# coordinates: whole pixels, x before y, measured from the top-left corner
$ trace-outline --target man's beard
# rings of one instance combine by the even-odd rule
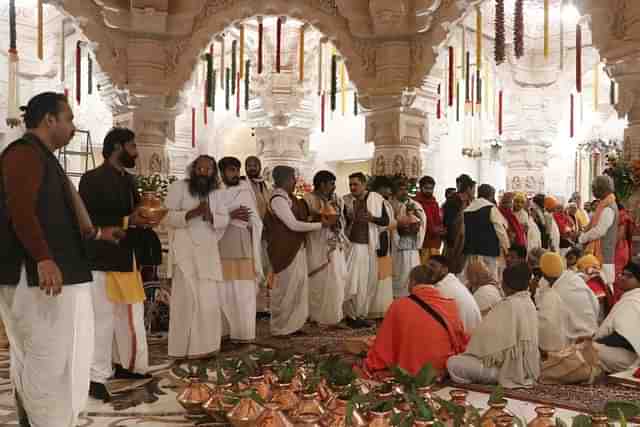
[[[250,170],[248,171],[247,172],[247,177],[253,180],[261,178],[260,173],[260,171]]]
[[[133,169],[136,165],[136,157],[131,156],[126,150],[123,150],[120,155],[119,158],[120,162],[124,168],[129,169]]]
[[[240,179],[239,177],[235,176],[234,177],[228,178],[224,177],[223,180],[226,186],[235,186],[239,185]]]
[[[189,179],[189,191],[191,195],[195,197],[202,198],[207,197],[217,187],[215,177],[193,176]]]

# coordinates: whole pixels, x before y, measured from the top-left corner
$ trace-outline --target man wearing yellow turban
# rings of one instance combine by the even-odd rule
[[[546,230],[550,238],[549,247],[548,249],[554,252],[559,252],[560,248],[560,231],[557,223],[553,216],[553,214],[558,205],[558,201],[552,196],[547,196],[544,200],[544,217]]]
[[[598,319],[600,323],[608,313],[613,302],[613,295],[610,289],[606,284],[602,276],[601,269],[601,264],[597,258],[593,255],[589,254],[580,258],[577,263],[577,268],[580,276],[594,293],[599,301],[600,310]]]

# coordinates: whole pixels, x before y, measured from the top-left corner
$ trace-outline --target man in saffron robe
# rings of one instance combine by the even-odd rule
[[[426,215],[426,232],[420,255],[422,265],[426,262],[431,255],[439,255],[442,242],[442,238],[444,231],[440,207],[437,201],[433,195],[436,183],[434,179],[430,176],[423,176],[419,182],[420,190],[415,197],[414,200],[420,204]]]
[[[526,234],[522,225],[518,220],[513,211],[514,203],[514,193],[508,192],[503,195],[500,203],[499,210],[507,222],[508,227],[507,231],[511,244],[516,244],[525,247],[527,246]]]
[[[434,368],[443,373],[448,358],[464,351],[468,339],[459,316],[455,301],[442,296],[437,287],[429,284],[434,282],[433,271],[427,266],[417,266],[410,272],[409,283],[411,295],[395,300],[387,312],[364,362],[365,369],[370,372],[380,371],[396,365],[415,375],[426,363],[431,363]]]

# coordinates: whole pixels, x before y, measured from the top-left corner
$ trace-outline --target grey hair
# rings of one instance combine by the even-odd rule
[[[614,192],[614,183],[610,176],[603,175],[595,177],[592,183],[593,188],[603,192],[610,193]]]
[[[543,248],[533,248],[529,253],[527,259],[527,261],[535,267],[539,267],[540,258],[548,251]]]
[[[295,169],[291,167],[282,165],[277,165],[273,170],[272,174],[275,186],[282,187],[287,179],[294,177],[295,179]]]

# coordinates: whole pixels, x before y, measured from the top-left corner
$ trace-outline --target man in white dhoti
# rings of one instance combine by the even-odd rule
[[[296,198],[293,194],[296,178],[294,169],[287,166],[276,166],[272,172],[275,186],[264,222],[268,253],[274,274],[274,280],[271,298],[271,320],[270,325],[272,335],[284,337],[296,333],[302,329],[309,315],[308,274],[306,251],[303,246],[308,232],[316,231],[330,224],[326,217],[321,218],[323,222],[307,223],[309,212],[303,200]]]
[[[540,259],[540,269],[546,282],[540,286],[536,294],[536,304],[538,308],[539,334],[539,344],[542,351],[549,352],[559,352],[575,342],[580,338],[593,336],[597,329],[597,322],[599,310],[599,303],[594,293],[576,273],[566,270],[563,259],[556,252],[546,252]]]
[[[170,308],[170,319],[168,345],[168,353],[170,357],[180,359],[193,359],[209,357],[220,349],[222,328],[220,287],[222,286],[222,270],[218,248],[218,243],[229,221],[226,206],[222,203],[219,182],[215,158],[201,154],[188,168],[188,178],[174,183],[170,186],[165,203],[169,211],[165,223],[169,231],[169,258],[170,274],[173,278]]]
[[[347,259],[348,276],[344,309],[347,323],[351,328],[368,327],[369,323],[365,319],[368,315],[377,293],[379,275],[378,250],[388,251],[388,240],[381,239],[380,233],[390,224],[391,209],[386,207],[383,197],[377,193],[367,191],[365,175],[359,172],[350,175],[349,180],[351,194],[344,196],[345,212],[347,223],[346,233],[351,243],[351,249]],[[391,282],[387,294],[392,297]],[[390,303],[392,298],[388,298]]]
[[[426,264],[433,273],[431,284],[437,287],[442,296],[456,300],[458,307],[459,313],[465,329],[468,334],[472,334],[475,327],[479,324],[482,319],[481,312],[477,303],[473,296],[467,287],[463,285],[457,277],[449,272],[447,258],[443,256],[437,255],[431,257]]]
[[[409,198],[407,180],[399,180],[396,184],[394,197],[392,204],[394,211],[394,215],[398,222],[398,228],[392,233],[393,285],[393,298],[409,296],[408,281],[410,272],[416,266],[420,264],[420,250],[425,237],[427,226],[427,217],[421,205]]]
[[[629,369],[637,362],[640,351],[640,309],[640,266],[636,263],[630,263],[625,267],[617,284],[624,292],[620,300],[614,306],[612,310],[600,326],[595,336],[594,347],[598,353],[601,367],[606,373],[617,373]]]
[[[90,368],[94,349],[94,316],[91,295],[92,277],[82,239],[97,239],[115,242],[121,235],[116,228],[94,228],[79,197],[65,175],[54,153],[69,143],[74,133],[73,114],[64,95],[46,91],[29,100],[24,116],[27,131],[23,137],[10,144],[0,157],[0,284],[17,287],[11,310],[11,302],[3,298],[12,292],[3,292],[0,311],[10,343],[11,357],[11,378],[14,388],[20,425],[36,427],[66,427],[75,426],[88,398]]]
[[[528,202],[525,193],[516,193],[514,197],[513,208],[514,214],[526,232],[527,242],[527,250],[528,252],[542,247],[542,237],[540,231],[533,218],[534,217],[527,212],[527,206]]]
[[[335,175],[328,171],[319,171],[313,178],[314,192],[305,194],[304,199],[309,209],[312,219],[319,221],[323,215],[337,216],[337,220],[334,226],[309,233],[307,237],[307,255],[309,283],[309,303],[310,319],[321,325],[337,325],[343,318],[344,291],[347,277],[346,258],[345,252],[347,243],[344,231],[343,203],[335,194]]]
[[[228,328],[231,340],[238,342],[249,342],[256,339],[256,307],[258,287],[263,278],[262,255],[262,223],[257,206],[255,194],[247,180],[240,180],[240,161],[233,157],[223,157],[218,164],[224,186],[221,197],[226,208],[230,212],[231,221],[219,243],[224,281],[221,288],[222,310],[225,332]]]
[[[540,356],[538,346],[538,330],[536,310],[528,291],[530,272],[526,264],[519,264],[505,269],[503,273],[503,288],[506,298],[498,303],[487,315],[473,332],[465,353],[449,358],[447,366],[450,375],[454,382],[466,384],[467,383],[499,384],[508,388],[530,387],[534,384],[540,373]]]

